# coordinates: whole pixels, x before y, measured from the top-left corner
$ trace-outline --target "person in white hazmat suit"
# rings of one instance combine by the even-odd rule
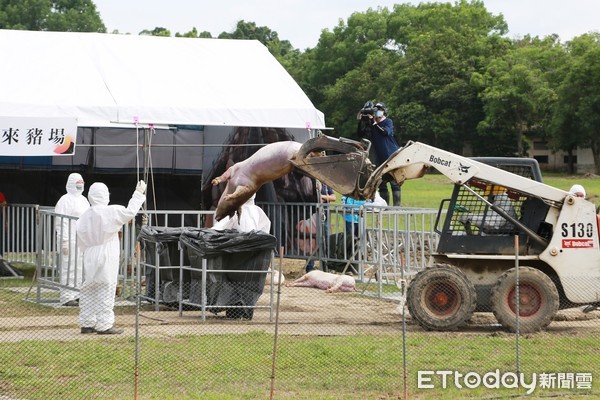
[[[256,206],[254,202],[256,195],[253,195],[247,202],[242,205],[241,210],[241,215],[237,215],[237,212],[231,219],[228,215],[213,225],[213,229],[218,230],[232,229],[241,232],[249,232],[253,230],[259,230],[268,233],[270,232],[271,222],[268,217],[260,207]]]
[[[94,333],[101,334],[120,334],[124,330],[115,327],[114,307],[120,255],[120,249],[118,233],[123,225],[134,218],[146,200],[146,184],[143,180],[139,181],[127,207],[119,205],[109,205],[109,191],[106,185],[98,182],[91,185],[88,194],[88,199],[91,206],[77,221],[77,235],[78,243],[84,254],[84,280],[80,293],[80,325],[82,334]]]
[[[57,237],[57,246],[60,252],[59,258],[60,262],[60,284],[77,289],[81,287],[83,280],[83,261],[82,252],[76,247],[76,218],[72,219],[57,216],[55,225],[55,229]],[[88,200],[83,196],[84,186],[84,178],[78,173],[71,173],[67,179],[66,188],[67,193],[62,196],[55,205],[55,213],[66,216],[75,217],[80,217],[90,206]],[[64,287],[60,288],[60,304],[67,306],[78,306],[79,296],[79,291]]]

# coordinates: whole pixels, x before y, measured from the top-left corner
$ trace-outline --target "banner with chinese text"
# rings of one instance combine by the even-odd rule
[[[56,156],[67,155],[72,156],[75,152],[77,129],[77,122],[76,118],[57,117],[6,117],[0,116],[0,156]]]

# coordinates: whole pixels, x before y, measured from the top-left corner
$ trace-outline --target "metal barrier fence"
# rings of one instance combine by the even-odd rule
[[[284,248],[285,257],[303,259],[307,261],[318,260],[323,270],[356,275],[358,280],[376,284],[376,296],[383,296],[382,284],[397,284],[399,280],[405,280],[428,265],[430,251],[436,248],[438,234],[433,230],[438,210],[425,209],[384,207],[371,205],[354,206],[341,204],[329,204],[307,205],[303,203],[283,204],[260,204],[273,222],[274,234],[278,239],[278,244]],[[355,229],[347,229],[347,219],[356,225]]]
[[[555,299],[560,309],[546,328],[531,333],[509,332],[501,326],[490,308],[478,309],[465,324],[451,331],[428,331],[415,322],[404,303],[404,291],[413,273],[427,264],[436,244],[434,212],[424,210],[358,208],[359,231],[345,230],[344,208],[337,205],[328,209],[330,247],[316,240],[325,228],[315,221],[317,233],[305,232],[287,222],[287,231],[278,235],[277,257],[269,262],[275,273],[265,280],[252,315],[198,308],[198,303],[186,304],[182,289],[172,298],[159,297],[157,310],[156,297],[142,298],[147,287],[140,285],[147,272],[138,267],[142,252],[136,246],[138,231],[133,224],[123,228],[119,283],[121,287],[115,306],[116,326],[125,329],[121,335],[81,334],[78,308],[60,305],[59,291],[69,286],[60,282],[60,257],[56,243],[55,223],[63,217],[41,208],[36,215],[38,223],[28,234],[36,232],[34,243],[42,250],[35,262],[48,269],[40,271],[29,262],[8,259],[25,273],[25,279],[9,278],[0,281],[0,300],[3,310],[0,322],[0,399],[288,399],[385,399],[492,398],[532,395],[537,397],[596,398],[600,395],[599,364],[600,312],[584,307],[563,308],[563,302]],[[311,255],[334,272],[353,272],[353,277],[340,273],[335,276],[353,281],[357,291],[329,293],[315,287],[293,285],[294,279],[301,276]],[[162,215],[158,212],[135,222],[152,226],[203,227],[206,213],[182,216]],[[312,205],[305,210],[285,210],[272,206],[273,212],[290,216],[290,221],[304,221],[321,212],[320,205]],[[212,280],[209,268],[200,281],[220,292],[222,281]],[[41,280],[45,286],[40,288],[40,301],[25,301],[28,293]],[[586,291],[586,278],[574,274],[563,279]],[[529,305],[530,290],[518,291],[514,304]],[[532,267],[524,260],[518,270],[526,276]],[[26,253],[8,243],[6,254]],[[274,281],[280,271],[287,280],[280,285]],[[302,242],[315,239],[316,244]]]
[[[56,214],[51,207],[9,205],[8,220],[12,222],[11,215],[18,218],[10,224],[21,228],[13,230],[13,236],[18,238],[14,241],[7,239],[5,259],[14,262],[25,262],[37,265],[36,275],[37,289],[35,301],[39,303],[51,303],[56,305],[60,303],[59,291],[64,290],[78,291],[84,278],[83,273],[81,256],[77,257],[72,256],[80,253],[75,237],[74,218],[69,216]],[[147,210],[135,220],[124,225],[120,237],[120,258],[117,291],[117,298],[122,301],[132,301],[136,295],[135,287],[137,279],[135,265],[138,248],[138,233],[140,224],[157,226],[200,227],[204,225],[207,217],[214,213],[207,211],[153,211]],[[61,254],[59,242],[70,242],[69,255]],[[19,223],[22,219],[26,221],[34,221],[34,223],[26,224]],[[29,243],[26,249],[21,243],[25,241]],[[58,226],[66,226],[63,231]],[[15,231],[22,237],[16,237]]]
[[[36,205],[22,204],[13,204],[0,207],[0,227],[2,227],[0,238],[0,253],[6,260],[15,261],[23,263],[36,264],[37,260],[36,255],[37,217],[40,206]]]
[[[299,203],[283,204],[260,204],[271,218],[278,249],[283,248],[283,257],[307,261],[318,260],[323,271],[354,274],[359,281],[367,281],[372,285],[363,291],[382,297],[382,284],[397,284],[399,280],[405,280],[427,265],[429,250],[435,248],[437,239],[433,226],[437,212],[425,209],[403,209],[365,205],[358,207],[351,207],[339,204],[322,205]],[[12,205],[7,219],[13,221],[10,239],[6,244],[7,251],[5,258],[9,261],[39,263],[37,282],[36,303],[59,303],[59,290],[78,290],[76,282],[83,281],[81,257],[71,257],[78,253],[72,217],[56,214],[48,207]],[[118,296],[121,301],[134,298],[136,246],[140,224],[158,227],[200,228],[206,225],[207,219],[213,215],[213,211],[167,211],[147,210],[137,220],[124,226],[121,236],[121,256],[118,286]],[[71,243],[71,256],[64,256],[55,243],[64,241]],[[347,230],[345,223],[347,215],[358,215],[355,229]],[[178,256],[175,264],[157,267],[169,274],[180,265]],[[155,298],[144,297],[158,305],[163,292],[151,290]],[[141,273],[143,277],[150,276],[144,271],[155,267],[145,264]],[[65,232],[58,232],[56,227],[65,223]],[[151,274],[160,288],[159,274]],[[60,268],[61,264],[63,271],[61,279]]]

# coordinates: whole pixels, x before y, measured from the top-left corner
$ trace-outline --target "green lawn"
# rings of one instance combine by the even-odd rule
[[[402,187],[402,204],[404,207],[427,208],[438,209],[441,200],[451,196],[453,189],[453,183],[446,177],[438,173],[428,173],[423,178],[405,181]],[[600,206],[600,179],[583,175],[569,175],[554,173],[547,173],[542,175],[544,183],[562,190],[568,191],[573,184],[577,183],[583,185],[587,193],[587,199],[597,206]],[[341,196],[338,192],[336,203],[341,203]]]
[[[265,399],[271,383],[273,339],[272,335],[256,332],[240,335],[179,336],[164,340],[143,338],[140,343],[140,394],[143,399]],[[277,370],[274,380],[277,399],[396,399],[403,393],[404,381],[402,333],[396,335],[335,337],[295,336],[280,336],[278,344]],[[14,396],[23,396],[32,400],[58,398],[57,393],[69,394],[64,398],[132,399],[134,375],[133,343],[129,338],[107,341],[30,342],[4,343],[0,352],[0,364],[6,368],[0,376],[0,385]],[[438,390],[418,388],[417,379],[418,371],[447,370],[477,373],[482,376],[497,369],[504,373],[517,371],[513,337],[505,335],[472,334],[468,336],[411,332],[407,336],[406,382],[411,398],[425,399],[506,396],[517,393],[524,394],[525,389],[457,388],[453,380],[444,390],[439,379],[432,379]],[[600,366],[588,351],[596,347],[597,337],[551,337],[542,334],[523,341],[521,352],[521,370],[529,383],[533,373],[584,372],[600,377]],[[585,390],[555,390],[536,388],[534,395],[547,395],[560,393],[571,398]],[[600,391],[600,382],[593,381],[593,391]]]
[[[450,197],[453,189],[453,185],[448,178],[440,174],[428,174],[422,178],[418,179],[405,181],[402,187],[402,204],[406,207],[438,208],[441,200]],[[573,184],[578,183],[585,187],[587,194],[587,199],[597,206],[600,206],[600,179],[586,177],[582,175],[572,176],[554,173],[543,175],[544,183],[551,186],[568,191]]]

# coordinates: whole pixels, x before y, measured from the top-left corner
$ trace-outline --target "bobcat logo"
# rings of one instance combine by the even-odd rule
[[[464,165],[461,163],[459,163],[459,171],[462,173],[468,173],[471,166],[465,165]]]

